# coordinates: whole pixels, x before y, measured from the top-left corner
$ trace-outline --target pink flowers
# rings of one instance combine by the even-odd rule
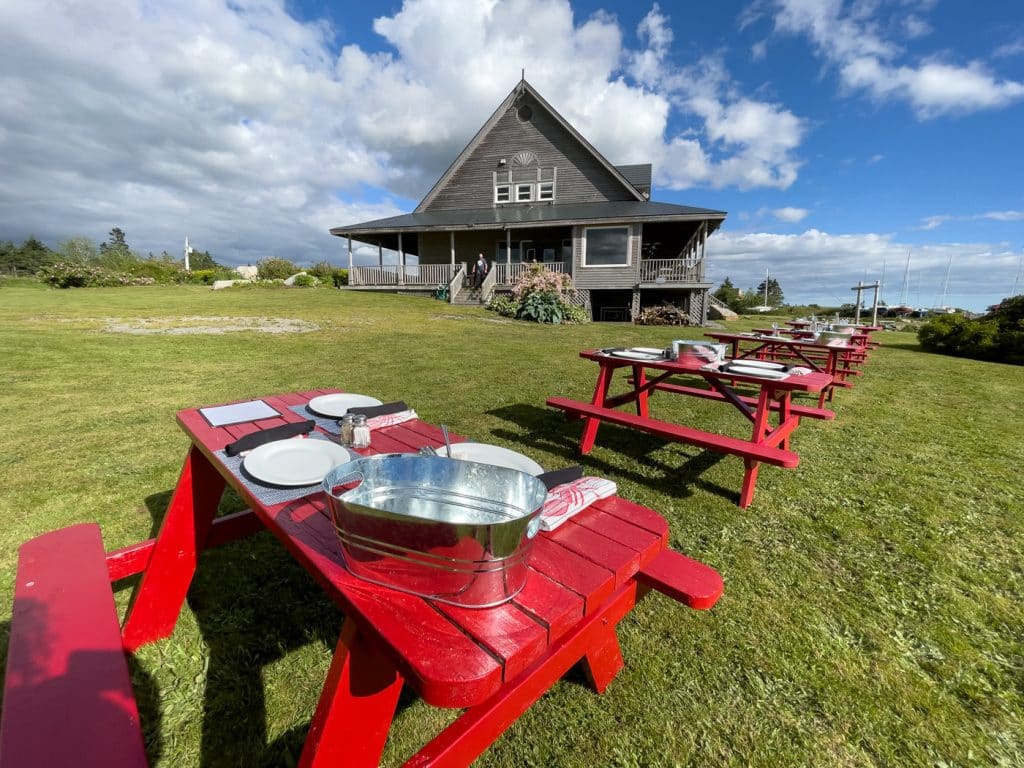
[[[521,301],[533,293],[547,293],[560,298],[566,290],[571,287],[571,277],[567,274],[552,272],[542,265],[538,264],[530,267],[528,271],[522,273],[513,287],[512,292],[516,299]]]

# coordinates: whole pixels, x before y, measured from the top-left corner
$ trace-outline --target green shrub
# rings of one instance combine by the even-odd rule
[[[571,324],[580,324],[589,322],[591,318],[584,307],[563,302],[563,314],[564,312],[563,322]]]
[[[520,302],[510,296],[495,294],[487,305],[487,309],[493,311],[502,316],[512,318],[517,317],[520,307]]]
[[[990,314],[978,319],[969,319],[959,314],[938,316],[929,320],[918,330],[918,338],[923,349],[932,352],[976,359],[1019,364],[1024,364],[1024,297],[1015,297],[1003,301]]]
[[[152,277],[144,276],[137,276],[121,273],[115,273],[94,265],[76,263],[61,262],[45,267],[38,272],[38,279],[54,287],[61,288],[84,287],[107,287],[147,285],[152,285],[156,282]]]
[[[300,287],[316,287],[321,283],[316,276],[307,273],[296,276],[293,282],[293,286]]]
[[[279,258],[267,258],[257,262],[258,276],[261,280],[285,279],[300,271],[291,261]]]
[[[325,282],[331,280],[334,268],[327,260],[322,260],[315,263],[305,271],[310,274],[313,275]]]
[[[349,274],[347,269],[334,269],[331,274],[331,278],[335,287],[341,288],[340,287],[348,285],[348,280]]]
[[[520,305],[518,316],[521,319],[542,323],[560,324],[564,317],[564,305],[559,299],[558,294],[540,291],[536,291],[527,295]]]

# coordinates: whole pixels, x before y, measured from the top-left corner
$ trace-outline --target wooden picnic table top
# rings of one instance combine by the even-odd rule
[[[196,407],[180,411],[176,419],[193,444],[124,629],[127,649],[171,634],[199,553],[181,554],[190,542],[202,541],[226,482],[251,505],[253,511],[345,613],[346,622],[300,764],[322,764],[328,756],[348,755],[349,764],[376,764],[403,683],[407,683],[429,704],[444,707],[484,707],[496,699],[535,700],[574,662],[584,657],[601,691],[622,665],[617,648],[605,650],[616,624],[652,586],[696,608],[710,607],[721,592],[721,579],[712,569],[667,549],[668,525],[659,513],[617,496],[598,501],[552,532],[540,532],[534,541],[525,589],[510,601],[492,608],[469,610],[370,583],[349,573],[322,492],[268,507],[252,494],[216,453],[244,434],[305,419],[289,409],[336,390],[318,390],[263,398],[280,416],[255,422],[213,428]],[[413,453],[423,446],[440,447],[444,445],[440,428],[419,419],[374,430],[371,445],[356,454]],[[482,751],[525,707],[513,714],[466,716],[428,746]],[[353,739],[368,743],[365,759],[356,760],[348,751]],[[358,677],[368,689],[361,698],[342,689]],[[676,576],[690,586],[671,584]],[[494,734],[494,722],[504,723]]]
[[[828,373],[817,371],[801,375],[793,375],[783,379],[774,379],[704,369],[708,362],[693,358],[682,358],[678,360],[635,360],[607,354],[598,349],[580,351],[580,357],[591,360],[609,368],[617,368],[631,366],[655,369],[682,375],[698,376],[709,380],[713,379],[733,381],[737,381],[781,391],[816,393],[821,391],[832,382],[833,377]]]

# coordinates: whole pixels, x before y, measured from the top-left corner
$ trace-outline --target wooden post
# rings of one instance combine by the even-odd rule
[[[404,285],[405,261],[405,254],[403,244],[402,233],[399,231],[398,236],[399,264],[397,268],[398,272],[397,281],[397,285]]]
[[[378,249],[379,267],[383,268],[383,253],[382,242],[378,241]]]
[[[351,236],[346,237],[347,243],[348,269],[349,279],[349,283],[353,285],[353,261],[352,240]]]
[[[454,229],[450,233],[450,251],[451,269],[449,275],[449,280],[453,279],[455,272],[455,240]]]
[[[504,283],[510,283],[511,267],[511,231],[507,227],[506,232],[506,275]],[[522,260],[522,253],[521,258]]]

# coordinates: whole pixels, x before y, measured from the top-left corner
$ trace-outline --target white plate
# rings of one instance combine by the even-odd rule
[[[613,356],[622,358],[647,361],[662,360],[664,359],[661,353],[655,354],[644,352],[640,352],[632,350],[620,350],[609,353]]]
[[[327,440],[303,438],[274,441],[258,446],[243,459],[243,466],[248,473],[258,480],[280,486],[304,486],[319,483],[334,468],[351,460],[352,456],[346,448]]]
[[[749,360],[745,359],[737,359],[733,361],[735,365],[746,367],[753,367],[769,369],[780,370],[786,367],[784,364],[768,361],[758,360]]]
[[[340,419],[351,408],[378,406],[382,404],[380,400],[368,396],[350,393],[342,393],[318,396],[311,399],[308,404],[309,409],[321,415]]]
[[[789,373],[764,368],[754,367],[746,367],[738,365],[731,365],[725,370],[720,372],[730,374],[735,374],[780,380],[788,377]]]
[[[453,459],[472,461],[514,469],[534,475],[539,475],[544,471],[542,467],[534,461],[521,454],[500,446],[473,442],[453,443],[451,449]],[[445,449],[441,447],[436,449],[439,456],[446,456]]]

